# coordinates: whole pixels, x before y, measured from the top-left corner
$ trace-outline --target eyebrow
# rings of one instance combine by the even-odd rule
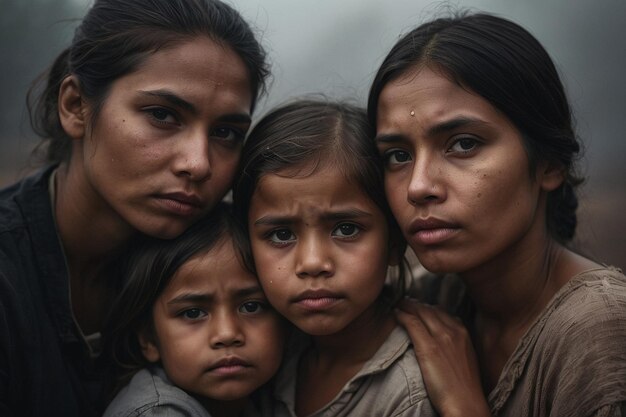
[[[183,108],[184,109],[195,114],[199,113],[198,112],[197,108],[191,103],[185,100],[172,92],[168,90],[162,89],[157,90],[153,90],[147,91],[143,90],[139,90],[139,93],[145,96],[156,97],[164,100],[177,107]]]
[[[357,209],[351,209],[347,210],[334,212],[326,212],[321,214],[320,218],[325,221],[337,221],[354,219],[358,218],[371,217],[372,213]],[[254,225],[269,226],[290,225],[295,223],[299,220],[299,216],[273,216],[265,216],[258,219],[254,222]]]
[[[168,102],[172,105],[183,109],[195,115],[199,113],[198,109],[191,103],[168,90],[164,89],[160,89],[158,90],[152,90],[148,91],[144,90],[139,90],[139,93],[145,96],[160,98]],[[250,124],[252,119],[250,115],[245,113],[236,113],[232,114],[226,114],[218,117],[218,121],[227,123],[246,124]]]
[[[431,137],[460,128],[465,126],[479,124],[485,124],[484,120],[470,117],[458,117],[437,124],[427,129],[426,133],[427,137]],[[383,134],[375,136],[375,141],[378,143],[387,143],[400,142],[404,140],[404,135],[400,134]]]
[[[205,293],[183,293],[168,301],[167,304],[185,304],[189,303],[194,304],[207,304],[213,301],[215,298],[213,294]],[[241,298],[252,295],[257,294],[263,294],[262,288],[258,285],[253,285],[251,286],[245,287],[237,289],[234,293],[235,297]]]

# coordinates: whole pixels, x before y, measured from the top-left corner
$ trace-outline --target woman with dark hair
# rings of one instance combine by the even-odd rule
[[[376,127],[376,143],[386,163],[385,186],[390,205],[408,243],[424,267],[435,273],[456,273],[465,284],[466,296],[455,298],[440,294],[447,310],[459,314],[462,322],[446,314],[443,309],[408,303],[398,317],[410,333],[430,397],[441,415],[562,416],[626,416],[626,279],[618,269],[601,265],[576,253],[568,244],[575,234],[577,202],[575,188],[581,181],[574,169],[580,146],[573,130],[570,107],[557,72],[547,52],[531,34],[512,21],[486,14],[470,14],[435,20],[417,27],[397,42],[379,68],[369,95],[369,117]]]
[[[0,415],[77,416],[100,415],[102,387],[108,360],[99,354],[101,328],[120,285],[104,266],[124,254],[129,240],[139,233],[163,239],[174,238],[209,212],[230,188],[255,102],[268,73],[264,52],[247,23],[230,6],[215,0],[97,0],[77,28],[72,44],[53,63],[40,95],[29,102],[34,129],[47,141],[47,168],[0,192]]]

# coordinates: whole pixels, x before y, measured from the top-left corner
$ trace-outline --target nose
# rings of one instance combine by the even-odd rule
[[[415,205],[420,205],[434,203],[440,203],[446,199],[446,193],[443,169],[435,156],[428,153],[423,153],[415,158],[407,192],[407,199],[410,204]]]
[[[331,277],[334,273],[334,265],[328,243],[323,241],[315,232],[306,236],[300,236],[298,240],[296,264],[296,274],[299,278],[314,277]]]
[[[179,139],[178,144],[178,150],[174,164],[174,171],[176,175],[188,177],[191,181],[200,182],[209,178],[212,172],[211,149],[211,145],[206,133],[205,129],[198,128],[190,131],[188,135]]]
[[[245,336],[236,313],[230,309],[223,308],[214,312],[211,322],[212,326],[210,338],[210,346],[214,349],[243,346],[245,343]]]

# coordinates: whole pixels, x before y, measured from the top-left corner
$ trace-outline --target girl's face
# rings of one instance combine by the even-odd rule
[[[160,361],[166,373],[173,383],[193,395],[219,401],[243,399],[273,376],[281,362],[284,334],[282,319],[270,306],[265,297],[256,277],[243,268],[232,246],[232,241],[228,239],[206,253],[195,256],[180,268],[157,300],[153,308],[154,335],[142,335],[140,339],[146,359],[152,362]]]
[[[465,272],[511,253],[514,248],[532,249],[531,236],[545,235],[545,191],[556,188],[562,179],[559,171],[546,169],[546,164],[539,164],[535,180],[531,179],[528,159],[520,133],[507,118],[483,98],[464,89],[438,73],[426,68],[407,73],[383,88],[378,104],[377,127],[377,145],[386,162],[385,185],[390,205],[410,246],[427,269],[438,272]]]
[[[388,234],[386,220],[383,213],[356,184],[350,183],[336,167],[326,165],[317,167],[312,174],[292,176],[290,171],[262,175],[253,195],[249,212],[249,226],[251,243],[259,279],[269,300],[278,311],[304,332],[317,336],[334,335],[345,330],[358,321],[368,320],[383,286],[388,264]],[[302,172],[310,172],[306,167]]]
[[[88,123],[77,152],[75,147],[73,158],[79,158],[86,178],[88,196],[106,210],[111,210],[132,227],[152,236],[169,239],[178,235],[220,201],[230,187],[239,158],[243,139],[249,127],[252,96],[248,74],[244,64],[234,51],[205,37],[199,37],[151,54],[136,71],[118,79],[113,83],[94,125]]]

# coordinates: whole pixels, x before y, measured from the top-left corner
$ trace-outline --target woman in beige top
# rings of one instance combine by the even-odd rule
[[[625,416],[626,388],[626,280],[619,270],[605,267],[573,252],[567,245],[575,233],[577,200],[574,189],[581,181],[573,167],[580,147],[572,127],[570,108],[554,64],[540,43],[521,26],[504,19],[480,13],[435,20],[412,30],[393,47],[377,73],[369,97],[369,117],[376,127],[376,143],[386,162],[386,191],[391,207],[408,242],[422,264],[433,273],[457,273],[467,290],[462,315],[464,323],[431,306],[409,304],[398,316],[409,330],[431,400],[442,415],[561,416]]]

